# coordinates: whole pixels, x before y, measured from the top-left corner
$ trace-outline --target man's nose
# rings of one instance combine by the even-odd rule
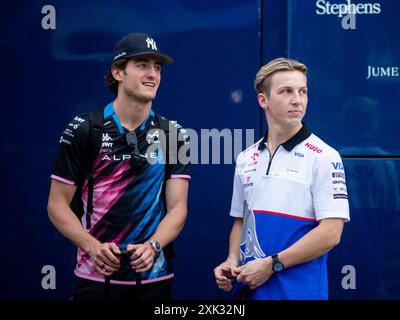
[[[301,97],[299,93],[298,92],[294,92],[292,98],[292,103],[295,104],[300,104],[301,102]]]
[[[158,72],[157,71],[156,66],[150,66],[148,69],[147,75],[150,77],[154,78],[158,76]]]

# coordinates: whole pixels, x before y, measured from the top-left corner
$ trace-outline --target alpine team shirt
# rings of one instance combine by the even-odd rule
[[[104,121],[101,148],[93,166],[93,213],[91,217],[91,228],[87,231],[102,243],[109,242],[116,243],[122,251],[129,244],[143,243],[149,239],[166,213],[165,196],[165,182],[169,179],[190,179],[188,158],[183,164],[178,160],[169,164],[162,147],[156,145],[161,141],[158,121],[159,117],[151,110],[147,119],[135,130],[138,150],[143,161],[139,163],[133,161],[133,147],[128,145],[126,136],[129,131],[123,127],[111,103],[104,108]],[[82,179],[89,131],[88,114],[74,117],[62,134],[56,156],[55,163],[51,178],[72,185],[78,185]],[[163,280],[173,277],[169,259],[164,250],[155,259],[153,267],[147,272],[142,273],[142,283],[146,283]],[[78,277],[96,281],[104,281],[104,277],[96,271],[90,258],[83,250],[78,249],[75,273]],[[135,284],[135,273],[128,262],[120,266],[120,272],[114,273],[111,283],[124,284]],[[175,128],[177,133],[177,140],[174,144],[179,152],[181,147],[188,147],[187,137],[183,128],[174,121],[169,121],[170,128]],[[85,213],[82,217],[82,223],[85,227],[88,190],[87,181],[84,181],[82,195]],[[149,152],[151,144],[153,148]]]
[[[235,171],[233,193],[230,216],[244,218],[240,247],[241,265],[251,260],[264,258],[280,252],[289,247],[318,225],[319,220],[329,218],[343,218],[346,223],[350,219],[344,168],[339,153],[312,133],[304,123],[302,128],[297,134],[277,148],[275,154],[271,155],[265,144],[267,136],[241,153],[238,157]],[[327,299],[328,289],[327,278],[326,253],[317,259],[286,269],[279,273],[275,273],[261,286],[249,293],[247,299]],[[237,294],[245,288],[241,283],[236,286]]]

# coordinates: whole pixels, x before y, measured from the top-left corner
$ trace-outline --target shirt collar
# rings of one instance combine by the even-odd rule
[[[151,109],[150,108],[150,112],[148,116],[144,121],[139,127],[140,132],[141,131],[148,127],[150,128],[152,125],[151,123],[154,119],[155,115],[153,110]]]
[[[294,147],[302,142],[308,138],[312,133],[304,122],[302,122],[302,127],[295,135],[281,145],[288,151],[291,151]],[[266,148],[265,144],[267,140],[268,132],[268,128],[265,134],[258,147],[258,150],[262,150]]]
[[[124,133],[124,129],[119,119],[114,110],[113,102],[111,102],[105,107],[104,112],[104,119],[106,119],[110,117],[113,117],[116,123],[120,133],[122,134]],[[155,115],[154,111],[151,108],[149,114],[147,117],[135,131],[139,132],[144,130],[145,128],[153,126]]]

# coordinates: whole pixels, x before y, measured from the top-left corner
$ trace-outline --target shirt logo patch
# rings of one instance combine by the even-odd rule
[[[103,133],[102,136],[102,141],[105,142],[106,142],[114,140],[110,137],[108,133]]]
[[[341,178],[345,179],[345,174],[342,172],[332,172],[332,177],[335,178]]]
[[[315,152],[320,153],[322,152],[322,148],[321,150],[320,148],[309,143],[306,143],[305,146],[311,150]]]
[[[256,153],[252,153],[254,154],[250,157],[252,161],[246,166],[249,167],[257,165],[258,161],[257,163],[257,158],[259,155],[259,153],[258,152],[254,152]]]
[[[258,240],[256,229],[256,223],[254,214],[248,207],[247,202],[245,202],[244,205],[245,206],[243,231],[242,232],[240,248],[241,261],[242,263],[248,258],[260,259],[266,257],[266,256],[261,247]]]
[[[253,186],[253,182],[251,182],[251,176],[248,176],[245,178],[246,182],[247,183],[243,184],[243,188],[247,188],[248,187]]]
[[[334,199],[348,199],[348,198],[347,194],[335,194],[333,195]]]
[[[109,135],[108,133],[103,133],[102,136],[102,143],[101,147],[104,148],[112,148],[113,146],[113,142],[108,142],[113,140]]]
[[[251,158],[255,164],[257,158],[259,155],[259,153],[258,152],[254,153],[251,157]]]
[[[160,143],[159,138],[159,133],[157,129],[152,135],[150,132],[149,132],[146,137],[146,140],[148,144],[159,143]]]
[[[340,170],[343,171],[344,169],[344,167],[342,163],[340,162],[331,162],[331,165],[332,163],[334,169],[336,170]]]

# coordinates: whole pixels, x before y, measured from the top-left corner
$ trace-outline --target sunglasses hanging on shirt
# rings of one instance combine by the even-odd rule
[[[133,150],[131,154],[131,158],[134,165],[138,166],[142,164],[144,160],[144,158],[140,153],[137,146],[137,137],[134,131],[131,131],[126,134],[126,140],[128,145],[133,148]]]

